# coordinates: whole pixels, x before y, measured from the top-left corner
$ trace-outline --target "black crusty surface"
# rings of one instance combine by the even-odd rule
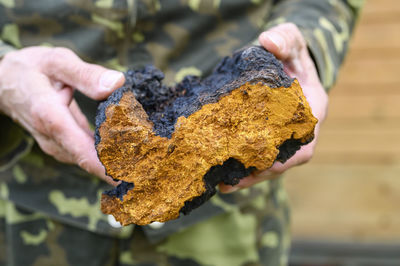
[[[174,130],[174,126],[177,120],[181,116],[187,117],[199,110],[203,105],[217,102],[223,96],[228,94],[235,89],[243,85],[247,82],[254,83],[262,82],[271,88],[290,87],[293,81],[284,71],[282,63],[264,49],[258,46],[252,46],[236,52],[230,57],[223,58],[210,75],[203,79],[193,76],[187,76],[179,83],[171,87],[162,84],[164,74],[158,69],[151,65],[139,70],[130,70],[125,73],[126,81],[122,87],[113,92],[110,97],[99,105],[96,118],[96,128],[95,141],[96,145],[100,142],[99,127],[105,120],[105,109],[111,104],[118,104],[124,93],[128,91],[133,92],[136,98],[149,116],[149,120],[153,122],[155,135],[170,138]],[[201,195],[187,202],[180,211],[185,214],[198,207],[216,193],[216,185],[222,182],[231,185],[238,184],[240,180],[257,169],[253,167],[247,168],[233,157],[222,164],[211,167],[203,179],[207,190]],[[276,161],[284,162],[294,155],[297,150],[303,145],[299,140],[289,139],[280,146]],[[114,189],[105,192],[107,195],[117,197],[122,200],[127,191],[133,188],[135,184],[123,182]]]

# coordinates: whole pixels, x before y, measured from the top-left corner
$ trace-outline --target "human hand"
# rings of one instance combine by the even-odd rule
[[[270,169],[262,171],[255,171],[249,176],[244,178],[235,186],[226,185],[222,183],[219,186],[221,193],[230,193],[240,189],[249,187],[257,183],[275,178],[279,176],[288,169],[294,166],[308,162],[311,158],[314,152],[319,133],[320,127],[326,116],[328,103],[328,97],[319,79],[315,65],[308,52],[306,42],[297,26],[291,23],[284,23],[260,34],[259,39],[260,44],[267,50],[272,53],[283,62],[285,72],[292,77],[297,78],[310,105],[313,114],[318,120],[314,133],[315,133],[314,140],[310,143],[301,147],[296,154],[283,164],[279,162],[275,162]]]
[[[104,168],[98,159],[94,145],[94,135],[86,118],[73,98],[74,87],[87,96],[95,100],[105,99],[115,89],[122,85],[125,79],[122,73],[84,62],[70,50],[63,48],[31,47],[6,54],[0,62],[0,110],[22,125],[35,139],[43,151],[61,162],[78,165],[86,171],[99,177],[113,185],[117,184],[110,177],[106,176]]]

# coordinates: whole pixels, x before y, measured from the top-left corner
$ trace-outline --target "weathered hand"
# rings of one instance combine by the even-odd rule
[[[306,43],[302,35],[297,26],[291,23],[284,23],[260,34],[259,39],[260,44],[283,62],[285,71],[289,76],[297,78],[312,109],[312,113],[318,120],[315,130],[315,137],[313,141],[307,145],[301,147],[299,151],[285,163],[275,162],[270,169],[262,171],[256,171],[249,176],[242,179],[238,185],[234,186],[220,184],[220,191],[224,193],[229,193],[244,188],[249,187],[260,182],[278,177],[285,171],[291,167],[305,163],[309,161],[313,155],[321,124],[324,120],[327,112],[328,101],[328,97],[320,81],[314,64],[308,52]]]
[[[89,124],[73,97],[73,88],[77,89],[90,98],[97,100],[105,98],[115,89],[124,84],[124,77],[122,73],[84,62],[70,50],[63,48],[31,47],[8,53],[0,62],[0,110],[22,125],[35,139],[43,151],[61,162],[75,164],[115,186],[115,181],[105,175],[104,168],[99,161],[94,146],[93,133],[90,129]]]

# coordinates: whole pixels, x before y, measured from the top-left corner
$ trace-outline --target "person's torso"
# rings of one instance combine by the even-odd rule
[[[102,0],[40,0],[36,1],[20,0],[0,1],[0,37],[4,42],[19,48],[30,46],[43,45],[68,47],[80,56],[83,60],[116,69],[138,68],[148,64],[153,64],[165,72],[167,84],[179,81],[186,75],[207,75],[221,58],[253,42],[263,27],[270,11],[273,0]],[[106,185],[76,167],[59,163],[42,152],[35,145],[32,150],[17,163],[5,170],[0,171],[0,185],[7,194],[7,198],[19,206],[46,214],[69,224],[85,228],[91,231],[108,234],[114,234],[120,232],[108,225],[106,216],[100,213],[99,197]],[[166,224],[162,230],[147,229],[149,237],[157,239],[224,211],[223,204],[214,198],[188,216]],[[229,204],[238,203],[242,204],[264,194],[275,195],[280,182],[274,181],[247,191],[226,196],[217,196]],[[78,95],[77,99],[88,118],[93,121],[97,103]]]
[[[255,40],[270,12],[271,0],[122,0],[58,0],[20,1],[12,0],[0,5],[0,38],[19,48],[38,45],[62,46],[70,48],[85,60],[118,69],[135,68],[151,63],[166,72],[166,82],[179,81],[186,74],[207,75],[222,56],[230,55],[233,51],[246,45]]]

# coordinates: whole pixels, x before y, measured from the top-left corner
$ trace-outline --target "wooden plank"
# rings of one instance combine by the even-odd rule
[[[399,154],[400,150],[399,140],[400,132],[396,132],[391,134],[386,134],[384,135],[379,132],[365,132],[362,134],[353,133],[355,134],[350,134],[346,132],[324,132],[319,138],[319,146],[320,151],[321,151],[339,154],[343,152],[350,151],[360,153],[370,153],[372,154],[376,152],[381,153],[387,152]]]
[[[335,164],[347,164],[358,163],[373,164],[388,165],[400,163],[400,141],[397,140],[400,136],[400,119],[384,119],[378,122],[371,119],[328,119],[325,124],[323,124],[318,145],[313,159],[310,165],[324,163]],[[382,145],[381,138],[390,143]],[[358,148],[361,144],[362,149]],[[371,141],[375,143],[370,145]],[[375,148],[377,144],[379,149]]]
[[[310,163],[310,167],[315,167],[315,165],[333,165],[337,167],[341,167],[345,165],[352,165],[356,164],[361,165],[378,165],[381,167],[385,167],[393,165],[400,164],[400,155],[398,151],[392,152],[385,151],[381,152],[373,151],[368,153],[364,152],[357,152],[350,149],[344,150],[339,152],[325,151],[320,149],[316,151],[316,152]]]
[[[389,95],[379,94],[372,97],[369,95],[359,95],[356,97],[349,97],[345,95],[336,95],[331,97],[328,116],[328,119],[354,119],[369,118],[377,122],[383,119],[389,118],[390,119],[398,119],[400,116],[400,95]],[[363,90],[360,87],[359,90]]]
[[[293,216],[293,236],[303,238],[323,238],[359,241],[400,241],[400,140],[400,54],[400,5],[398,0],[368,0],[353,39],[350,52],[340,73],[338,82],[330,94],[330,107],[328,117],[322,127],[320,138],[313,158],[310,163],[288,170],[285,181],[292,203]]]
[[[369,26],[372,24],[386,24],[394,22],[400,22],[400,5],[398,4],[398,0],[391,0],[389,1],[374,1],[379,3],[378,4],[374,3],[365,5],[362,11],[359,22],[358,26],[363,27]]]
[[[368,25],[384,25],[389,22],[392,23],[396,23],[400,21],[399,17],[400,15],[400,11],[399,13],[396,9],[395,11],[391,11],[386,13],[372,14],[374,13],[368,14],[363,14],[362,19],[362,26],[364,27]]]
[[[327,132],[335,132],[339,131],[351,133],[354,132],[377,131],[383,134],[400,132],[400,118],[395,119],[391,119],[386,117],[378,121],[369,118],[359,119],[333,119],[328,116],[328,118],[325,122],[322,127],[322,133]]]
[[[363,8],[362,13],[362,18],[366,17],[367,16],[378,16],[387,14],[392,13],[400,14],[400,8],[399,1],[397,0],[368,0]],[[365,23],[363,19],[361,23]]]
[[[384,87],[378,84],[365,84],[361,85],[357,83],[357,81],[352,82],[350,81],[342,82],[341,77],[347,73],[342,73],[344,74],[339,74],[339,80],[337,84],[331,90],[329,94],[331,102],[334,101],[336,97],[340,96],[353,97],[357,98],[360,95],[371,97],[375,97],[377,95],[385,95],[389,97],[400,95],[400,84],[395,83],[389,84],[391,83],[386,83]]]
[[[327,237],[334,239],[349,239],[361,241],[372,240],[389,240],[400,239],[400,193],[400,182],[398,182],[398,174],[400,170],[400,166],[382,167],[374,165],[344,165],[338,166],[330,165],[316,166],[311,167],[306,166],[292,169],[286,176],[286,184],[291,200],[293,208],[293,232],[296,237],[316,238]]]
[[[367,118],[356,120],[358,119],[329,119],[323,124],[318,141],[316,157],[321,153],[331,153],[339,157],[341,153],[372,154],[377,153],[382,154],[386,153],[400,155],[400,118],[394,119],[388,119],[386,118],[379,122]]]
[[[353,64],[351,63],[357,61],[376,60],[382,60],[380,61],[385,62],[388,60],[394,60],[399,61],[400,59],[400,54],[399,47],[387,47],[383,49],[379,47],[351,47],[349,52],[345,59],[345,61],[344,68],[345,66]]]
[[[400,23],[396,22],[387,23],[382,25],[380,24],[374,24],[362,27],[361,26],[357,29],[353,40],[353,48],[395,48],[400,46]]]
[[[371,60],[364,59],[366,60],[354,60],[345,65],[342,70],[343,75],[340,78],[342,83],[348,83],[346,82],[361,84],[376,84],[399,83],[400,87],[400,61],[396,60],[377,60],[369,59]]]

